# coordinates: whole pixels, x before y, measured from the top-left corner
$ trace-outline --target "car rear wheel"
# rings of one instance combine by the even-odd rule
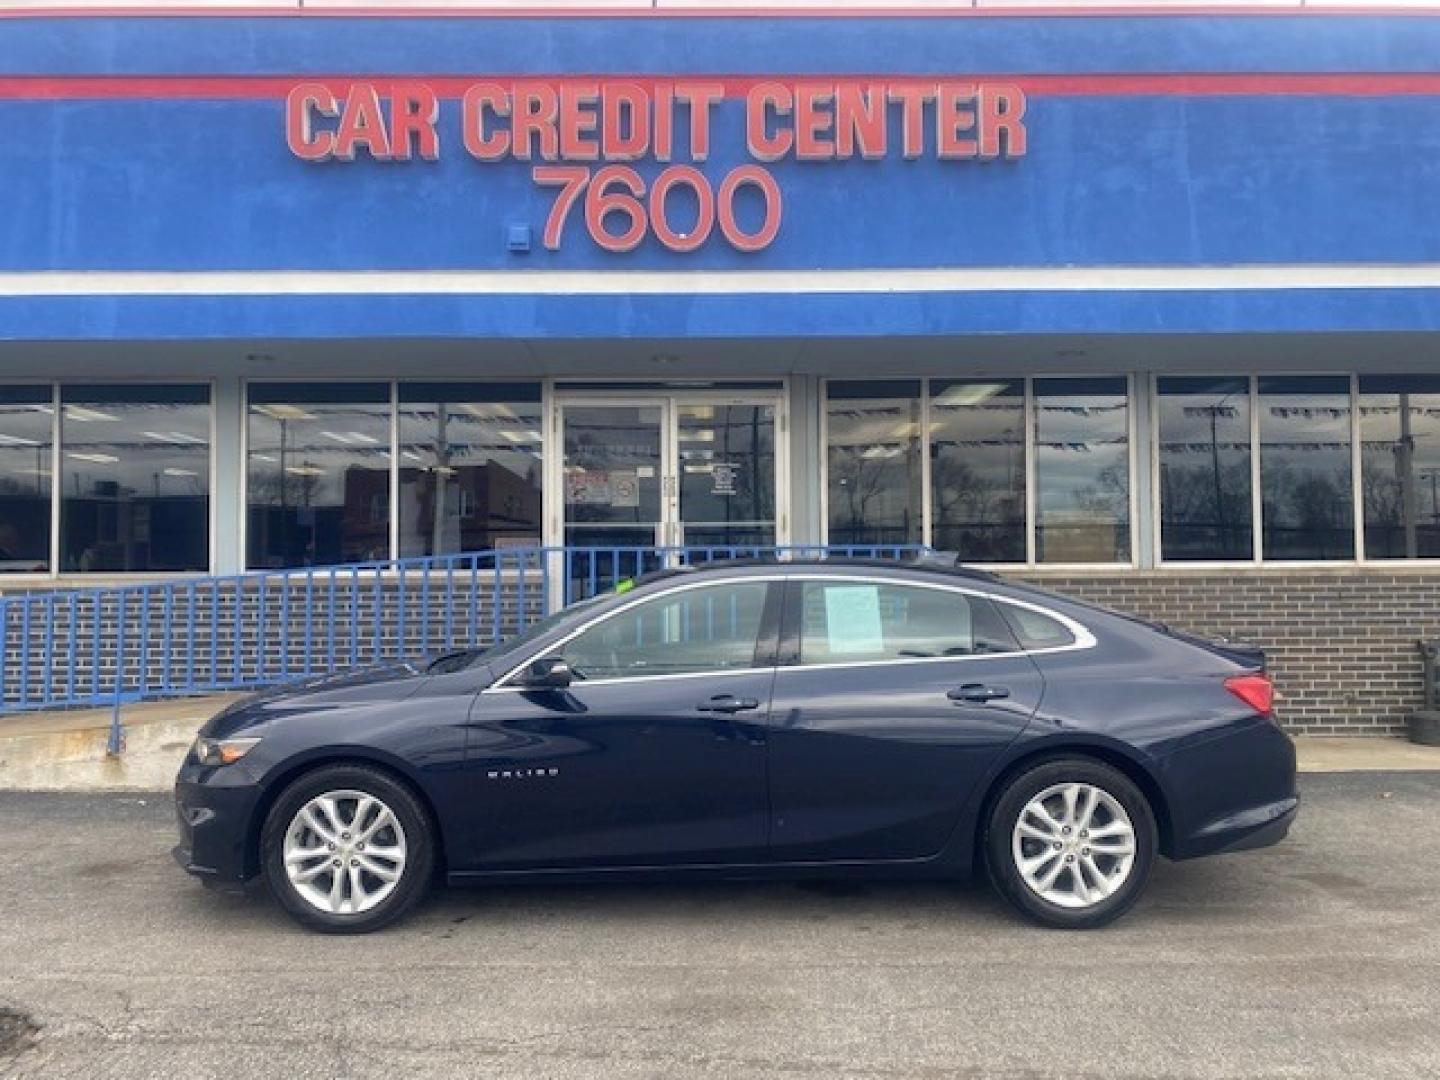
[[[1153,813],[1143,793],[1121,771],[1092,759],[1076,758],[1045,761],[1011,779],[993,806],[986,837],[986,856],[992,879],[1003,896],[1024,914],[1048,926],[1078,929],[1102,926],[1119,917],[1135,903],[1147,882],[1157,847],[1157,832]]]
[[[285,789],[268,814],[261,837],[264,873],[271,891],[290,914],[309,927],[326,932],[359,933],[378,929],[401,917],[422,898],[432,873],[434,858],[433,832],[425,811],[409,790],[386,774],[364,766],[325,766],[302,776]]]

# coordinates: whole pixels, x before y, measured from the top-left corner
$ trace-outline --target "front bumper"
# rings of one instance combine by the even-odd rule
[[[213,885],[239,885],[258,871],[252,827],[260,790],[237,764],[220,769],[187,763],[181,770],[174,788],[179,842],[171,853],[185,871]]]
[[[1266,847],[1284,839],[1299,812],[1294,742],[1272,722],[1257,718],[1255,722],[1191,746],[1178,749],[1162,760],[1161,769],[1168,790],[1171,815],[1169,856],[1175,860]]]

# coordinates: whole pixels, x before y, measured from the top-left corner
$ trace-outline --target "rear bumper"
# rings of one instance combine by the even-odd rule
[[[1288,736],[1269,720],[1258,720],[1254,723],[1172,753],[1161,763],[1172,810],[1169,857],[1183,859],[1267,847],[1285,838],[1299,811],[1294,745]]]
[[[1267,847],[1278,843],[1285,838],[1298,814],[1299,798],[1295,796],[1276,803],[1250,809],[1210,825],[1202,833],[1191,838],[1189,846],[1192,854],[1183,857],[1195,857],[1200,855],[1230,853]]]

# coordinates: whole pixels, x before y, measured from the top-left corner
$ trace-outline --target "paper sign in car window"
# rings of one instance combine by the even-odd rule
[[[829,652],[833,655],[877,654],[883,652],[883,640],[878,586],[868,585],[851,586],[826,586],[825,591],[826,623]]]

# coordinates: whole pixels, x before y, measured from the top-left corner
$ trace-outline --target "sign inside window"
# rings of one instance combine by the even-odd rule
[[[824,593],[825,601],[827,642],[830,655],[880,654],[884,647],[878,585],[847,585],[843,586],[826,586]]]
[[[711,494],[717,496],[733,496],[737,494],[736,483],[739,470],[737,465],[732,462],[719,462],[713,464],[711,470],[712,483]]]

